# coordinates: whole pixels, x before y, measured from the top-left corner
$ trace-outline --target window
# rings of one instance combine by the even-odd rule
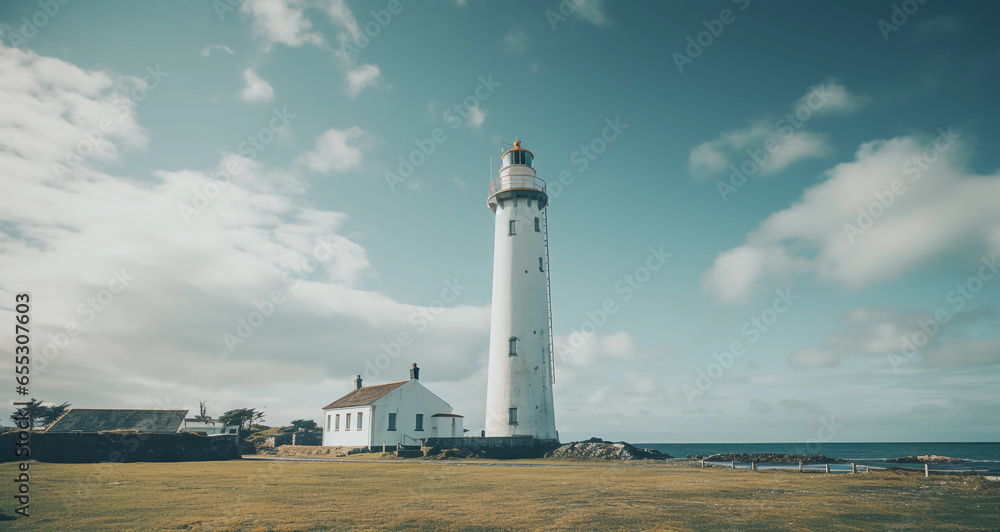
[[[346,414],[345,430],[350,430],[351,420],[351,414]]]
[[[416,414],[416,418],[415,423],[416,427],[415,428],[416,431],[423,431],[423,414]]]
[[[509,235],[513,236],[514,235],[516,234],[516,221],[512,219],[509,223]]]
[[[534,228],[535,232],[540,232],[540,221],[539,217],[534,217]]]
[[[508,424],[510,425],[514,425],[518,424],[517,419],[517,408],[509,408],[509,419]]]
[[[363,417],[363,413],[359,412],[357,415],[357,430],[362,430],[362,425],[363,425],[362,421]]]
[[[334,418],[334,430],[339,430],[340,424],[340,414],[336,414]]]
[[[389,413],[388,416],[388,426],[387,430],[390,431],[396,431],[396,418],[397,414],[395,413]]]
[[[330,431],[331,425],[331,421],[332,415],[327,415],[326,420],[326,431]]]
[[[518,339],[515,337],[511,337],[509,340],[509,356],[517,356],[517,343]]]
[[[539,270],[540,272],[544,272],[543,259],[543,257],[539,257]]]

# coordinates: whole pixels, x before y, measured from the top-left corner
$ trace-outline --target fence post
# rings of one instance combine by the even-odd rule
[[[852,463],[852,473],[856,474],[857,473],[856,464],[854,463]]]
[[[802,470],[802,466],[803,464],[801,460],[798,463],[798,471],[801,472]]]
[[[829,464],[825,464],[825,471],[826,473],[830,473],[830,466]]]
[[[701,461],[701,468],[704,469],[705,467],[705,462],[703,458]]]
[[[925,462],[925,478],[929,477],[929,464],[926,464]]]
[[[735,464],[735,460],[734,460],[731,462],[731,466],[734,471],[736,468]]]
[[[750,464],[750,468],[752,471],[756,470],[755,463],[756,462],[751,461]]]

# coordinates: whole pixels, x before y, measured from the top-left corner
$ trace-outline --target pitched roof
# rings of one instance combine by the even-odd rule
[[[399,381],[391,383],[364,387],[355,390],[351,392],[323,408],[324,410],[332,408],[359,406],[365,406],[383,397],[409,381]]]
[[[123,409],[87,409],[73,408],[60,417],[48,428],[46,432],[66,432],[73,431],[92,432],[112,430],[134,430],[142,432],[176,432],[187,414],[188,410],[145,410]]]

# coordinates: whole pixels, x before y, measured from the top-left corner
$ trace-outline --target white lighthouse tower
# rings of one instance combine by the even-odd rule
[[[495,214],[495,236],[492,305],[487,394],[486,437],[532,436],[539,440],[559,441],[555,426],[553,402],[554,364],[552,356],[551,314],[546,213],[548,199],[545,182],[537,177],[532,164],[533,155],[516,141],[513,148],[502,154],[499,175],[488,186],[488,205]]]

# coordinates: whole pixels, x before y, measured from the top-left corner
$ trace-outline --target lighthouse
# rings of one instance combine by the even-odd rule
[[[486,437],[531,436],[542,441],[559,441],[555,426],[553,399],[554,369],[551,318],[550,281],[548,263],[547,211],[548,201],[545,182],[537,177],[533,165],[533,154],[516,141],[511,149],[503,153],[498,176],[489,184],[487,205],[495,214],[493,283],[487,394]]]

